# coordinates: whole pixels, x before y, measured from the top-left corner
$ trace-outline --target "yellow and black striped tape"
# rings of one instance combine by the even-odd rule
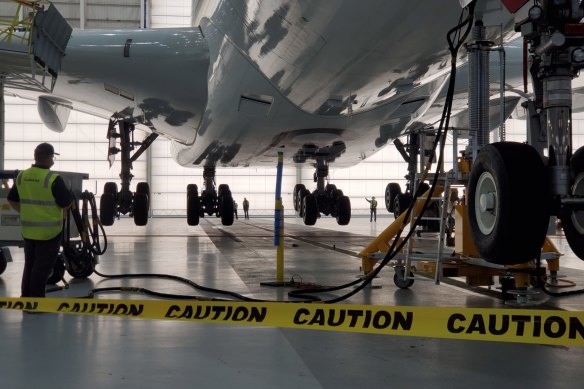
[[[133,300],[46,298],[0,298],[0,309],[7,309],[74,314],[116,316],[151,319],[261,326],[338,331],[405,336],[494,341],[571,346],[584,347],[584,312],[576,312],[552,310],[500,309],[441,307],[378,306],[345,304],[262,302],[191,301],[179,300]]]

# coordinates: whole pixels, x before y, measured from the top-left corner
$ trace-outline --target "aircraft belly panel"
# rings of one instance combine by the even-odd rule
[[[285,156],[291,161],[305,145],[310,144],[324,152],[335,150],[340,151],[330,157],[338,165],[351,166],[383,147],[388,140],[400,135],[411,122],[429,108],[446,81],[446,75],[424,85],[413,88],[406,93],[400,92],[387,101],[364,112],[358,112],[349,117],[341,116],[319,115],[305,112],[288,100],[258,68],[210,21],[205,21],[201,26],[210,47],[209,98],[206,115],[198,130],[197,141],[191,147],[174,143],[173,155],[178,163],[184,166],[201,165],[236,166],[246,166],[254,164],[272,164],[277,150],[282,146],[286,148]]]
[[[262,2],[261,8],[258,1],[228,1],[221,1],[211,13],[209,4],[203,8],[214,25],[226,35],[283,94],[297,106],[307,112],[333,116],[365,111],[385,102],[401,89],[426,83],[449,71],[449,56],[445,32],[457,24],[461,9],[459,1],[432,0],[420,1],[403,0],[381,1],[377,0],[321,2],[302,2],[278,1]],[[480,0],[477,6],[477,14],[488,24],[496,18],[496,25],[503,23],[506,30],[512,30],[513,17],[501,6],[500,1]]]

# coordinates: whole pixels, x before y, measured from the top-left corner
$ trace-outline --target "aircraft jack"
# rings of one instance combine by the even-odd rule
[[[493,277],[499,276],[503,298],[506,305],[519,307],[538,305],[540,300],[532,298],[540,292],[528,288],[535,269],[531,263],[507,266],[490,263],[480,258],[471,236],[466,205],[461,204],[454,206],[455,218],[455,226],[454,247],[446,243],[453,239],[446,239],[446,231],[441,227],[441,237],[433,238],[439,242],[441,249],[436,249],[413,236],[394,257],[395,265],[394,284],[401,289],[407,289],[414,284],[414,271],[434,275],[435,283],[439,284],[442,279],[454,277],[465,277],[467,285],[474,287],[486,286],[490,288],[494,284]],[[359,254],[362,259],[361,270],[366,274],[372,272],[375,265],[386,256],[392,241],[403,228],[405,213],[400,216],[366,247]],[[557,281],[557,272],[559,268],[559,252],[548,238],[542,247],[542,258],[546,260],[550,271],[550,279]],[[418,199],[412,211],[412,221],[420,214],[425,199],[429,194],[429,190]],[[444,193],[443,186],[436,186],[435,195]],[[443,196],[443,201],[448,201],[447,196]],[[411,270],[406,278],[406,269]],[[546,268],[541,269],[545,276]],[[424,238],[423,232],[419,238]]]
[[[541,304],[541,301],[535,300],[533,298],[541,293],[540,292],[530,287],[533,268],[528,264],[520,264],[522,265],[509,266],[507,269],[506,276],[501,279],[501,288],[505,305],[513,307],[522,307],[535,306]]]

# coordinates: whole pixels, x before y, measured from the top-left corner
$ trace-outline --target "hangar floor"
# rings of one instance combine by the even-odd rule
[[[162,387],[237,388],[336,388],[427,387],[454,388],[481,387],[512,388],[582,388],[584,348],[362,334],[275,328],[53,314],[24,314],[19,311],[0,311],[3,350],[0,354],[0,375],[3,388],[158,388]],[[260,286],[260,282],[275,281],[275,249],[272,244],[273,221],[266,219],[237,220],[232,227],[222,227],[216,218],[203,219],[199,227],[188,227],[185,220],[156,218],[145,228],[134,227],[128,219],[108,228],[109,247],[97,268],[101,273],[166,273],[184,276],[204,286],[230,290],[253,297],[269,299],[286,299],[287,289]],[[365,218],[355,218],[348,227],[338,227],[332,220],[320,219],[315,228],[306,228],[296,219],[286,220],[285,279],[329,285],[338,285],[354,280],[359,271],[360,260],[338,249],[357,252],[390,223],[393,218],[380,218],[374,225]],[[376,283],[381,289],[367,289],[351,297],[347,302],[358,304],[417,306],[505,307],[499,296],[491,291],[454,284],[417,281],[409,290],[398,289],[393,283],[393,269],[384,269]],[[71,281],[71,289],[50,295],[73,297],[86,295],[91,288],[121,285],[141,286],[167,293],[204,294],[172,281],[144,279],[118,280],[104,279],[94,274],[88,279]],[[12,248],[13,261],[0,278],[0,295],[18,297],[23,261],[23,250]],[[584,263],[573,256],[561,236],[553,240],[566,255],[562,259],[562,272],[580,288],[584,286]],[[542,309],[584,310],[584,296],[554,297],[538,296]],[[143,296],[110,293],[101,298],[148,298]]]

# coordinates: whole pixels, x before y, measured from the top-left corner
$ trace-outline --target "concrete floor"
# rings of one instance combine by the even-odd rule
[[[450,388],[485,387],[508,388],[582,388],[584,348],[362,334],[198,323],[52,314],[26,315],[19,311],[0,311],[2,347],[0,353],[1,388],[159,388],[164,387],[231,388],[396,388],[423,387]],[[185,219],[151,219],[147,227],[135,227],[130,220],[122,219],[108,229],[108,251],[101,258],[97,269],[104,274],[133,273],[167,273],[183,276],[205,286],[230,290],[252,297],[268,299],[286,299],[288,289],[261,286],[260,282],[275,281],[276,250],[273,246],[273,221],[266,219],[237,220],[233,226],[223,227],[215,217],[202,220],[200,226],[188,227]],[[349,226],[341,227],[324,218],[317,222],[317,227],[304,227],[298,219],[286,219],[285,279],[336,286],[351,281],[359,274],[360,260],[332,248],[358,252],[394,219],[388,217],[371,224],[366,218],[354,218]],[[479,288],[471,289],[447,282],[440,285],[419,278],[409,290],[398,289],[393,283],[393,269],[384,269],[375,282],[381,289],[364,289],[346,302],[358,304],[475,307],[505,307],[497,293]],[[87,279],[72,280],[70,289],[50,295],[73,297],[86,295],[93,288],[121,285],[140,286],[167,293],[208,295],[173,281],[145,279],[105,279],[94,274]],[[22,249],[12,248],[13,261],[0,277],[0,295],[18,297],[23,261]],[[559,236],[552,239],[566,255],[562,259],[562,272],[580,288],[584,287],[584,263],[572,255],[563,238]],[[539,295],[538,302],[546,309],[584,310],[584,295],[554,298]],[[104,298],[144,299],[142,295],[111,293],[98,296]]]

